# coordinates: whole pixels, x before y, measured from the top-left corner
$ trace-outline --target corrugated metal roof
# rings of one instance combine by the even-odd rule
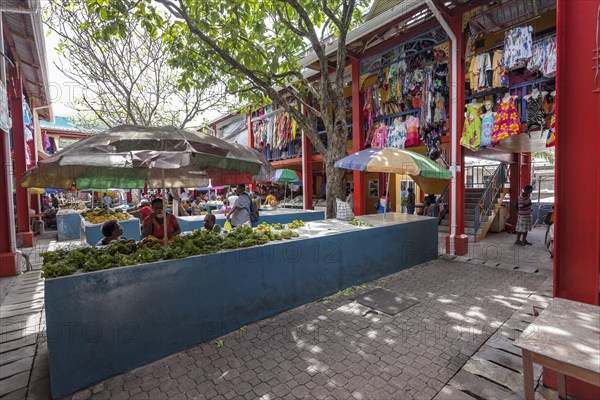
[[[406,0],[374,0],[373,4],[371,8],[367,17],[367,21],[383,13],[384,12],[389,10],[395,6],[405,1]]]
[[[26,92],[34,107],[50,106],[50,101],[48,93],[49,85],[47,74],[47,66],[45,42],[41,21],[40,0],[2,0],[2,16],[11,37],[14,48],[8,50],[15,53],[13,57],[18,61],[25,80],[24,84]],[[42,109],[38,111],[40,116],[49,119],[52,115],[49,109]],[[21,9],[25,12],[15,12]]]

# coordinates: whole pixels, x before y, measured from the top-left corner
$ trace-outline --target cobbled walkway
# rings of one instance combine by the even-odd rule
[[[2,278],[6,283],[6,293],[2,293],[0,304],[0,396],[1,400],[16,399],[49,399],[49,381],[47,355],[47,347],[45,343],[44,296],[44,283],[40,276],[42,260],[39,254],[47,250],[49,246],[56,238],[56,232],[49,232],[34,238],[34,247],[20,250],[29,260],[31,270],[25,272],[26,266],[22,265],[24,273],[16,277]]]
[[[312,303],[250,325],[220,338],[222,347],[217,348],[216,341],[208,342],[102,382],[72,395],[71,399],[160,399],[169,398],[192,399],[385,399],[432,399],[445,388],[458,389],[448,384],[504,323],[529,301],[529,297],[547,278],[543,275],[455,260],[440,259],[392,275],[359,288]],[[375,287],[384,287],[404,297],[416,300],[420,303],[392,317],[361,305],[353,300],[356,296]],[[458,390],[467,399],[467,394]]]

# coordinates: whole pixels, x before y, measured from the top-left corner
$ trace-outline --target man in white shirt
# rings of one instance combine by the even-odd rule
[[[103,198],[102,200],[103,206],[107,208],[111,208],[113,203],[113,201],[112,197],[107,194],[109,193],[106,193]]]

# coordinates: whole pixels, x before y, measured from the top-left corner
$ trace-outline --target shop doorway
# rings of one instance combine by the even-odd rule
[[[408,194],[408,189],[411,188],[413,189],[415,194],[416,194],[416,187],[415,182],[411,179],[401,179],[400,182],[400,202],[401,206],[400,211],[401,213],[405,213],[407,212],[406,207],[406,202]]]

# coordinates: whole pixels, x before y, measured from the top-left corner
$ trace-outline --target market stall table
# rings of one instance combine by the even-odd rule
[[[277,223],[286,224],[291,222],[294,220],[301,220],[305,222],[325,219],[325,215],[324,211],[303,210],[279,210],[261,209],[260,214],[259,221],[252,223],[254,227],[263,222],[270,224]],[[201,215],[202,216],[178,216],[177,219],[182,232],[191,231],[203,228],[203,223],[205,216]],[[222,227],[224,227],[226,216],[225,214],[216,214],[216,223]]]
[[[73,210],[59,210],[56,215],[57,233],[58,237],[58,241],[77,240],[81,238],[83,234],[82,227],[82,219],[80,213]]]
[[[361,284],[437,258],[437,219],[393,213],[385,215],[359,217],[375,226],[359,227],[337,220],[313,221],[296,230],[300,236],[291,240],[271,241],[264,245],[232,250],[223,250],[217,253],[78,274],[45,280],[45,301],[48,338],[51,390],[54,397],[63,396],[101,380],[148,363],[235,330],[240,327],[324,297],[348,287]]]
[[[533,362],[558,372],[559,398],[566,399],[566,381],[565,376],[570,376],[584,381],[596,386],[600,386],[600,307],[558,298],[554,298],[529,327],[523,332],[514,345],[522,349],[524,377],[525,399],[531,400],[535,398],[533,375]]]
[[[83,218],[81,218],[81,226],[87,243],[93,246],[97,244],[103,237],[101,230],[102,223],[97,224],[93,224],[87,221]],[[132,239],[138,242],[141,238],[141,227],[139,218],[130,217],[128,220],[118,220],[123,229],[123,238]]]

